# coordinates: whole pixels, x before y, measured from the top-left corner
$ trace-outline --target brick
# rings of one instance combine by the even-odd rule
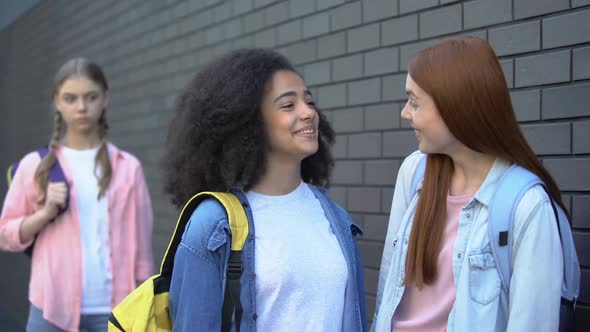
[[[589,300],[590,302],[590,271],[586,270],[582,270],[581,272],[580,285],[580,290],[578,300],[581,302],[588,303]],[[588,252],[584,252],[583,255],[588,255]]]
[[[296,17],[302,16],[313,13],[315,10],[315,0],[289,0],[289,10],[291,17],[291,18]]]
[[[573,225],[574,228],[579,228],[590,229],[590,196],[585,195],[581,196],[575,195],[572,199],[572,209],[571,213],[572,217]]]
[[[590,104],[590,83],[573,85],[560,87],[543,89],[542,96],[542,118],[546,119],[567,118],[569,117],[590,116],[590,108],[586,107]]]
[[[364,120],[365,130],[372,130],[393,129],[399,127],[399,104],[379,104],[381,105],[369,106],[365,107],[365,116]]]
[[[353,52],[373,48],[378,47],[380,42],[379,31],[379,24],[373,24],[371,25],[366,25],[359,28],[352,29],[347,32],[347,39],[348,51]]]
[[[348,210],[352,212],[379,212],[381,199],[380,195],[381,193],[379,188],[357,187],[352,187],[347,189],[347,202]],[[367,262],[364,259],[363,261],[366,265]]]
[[[347,150],[348,152],[348,136],[346,135],[336,135],[336,139],[334,144],[332,148],[332,153],[334,158],[346,158],[348,155]]]
[[[214,20],[215,22],[219,22],[227,19],[232,16],[232,3],[228,2],[220,4],[213,9],[214,16]]]
[[[355,26],[360,25],[362,21],[361,10],[361,2],[354,2],[343,6],[336,8],[332,10],[330,15],[331,25],[331,31],[339,30]]]
[[[260,11],[256,11],[256,12],[251,13],[243,17],[243,24],[244,32],[247,32],[245,33],[256,31],[261,29],[264,28],[264,13]]]
[[[304,66],[303,72],[305,81],[307,85],[321,84],[330,82],[331,76],[331,66],[329,61],[325,61],[321,62],[318,62],[310,64]]]
[[[381,45],[391,45],[398,44],[409,41],[418,40],[418,15],[411,15],[386,21],[381,23]]]
[[[587,234],[573,231],[573,235],[576,249],[580,265],[585,266],[590,265],[590,255],[586,254],[590,252],[590,234]]]
[[[255,0],[254,3],[254,7],[257,8],[263,7],[273,3],[274,2],[278,1],[276,0]]]
[[[314,61],[316,58],[316,51],[317,49],[316,40],[312,39],[313,40],[302,41],[295,44],[291,45],[286,48],[288,57],[295,65],[301,64],[307,62]]]
[[[237,16],[238,15],[245,13],[253,9],[253,1],[251,0],[240,0],[242,1],[237,1],[232,4],[234,4],[233,9],[233,14]]]
[[[267,29],[262,31],[255,34],[254,41],[256,47],[267,48],[271,48],[275,46],[276,44],[276,30],[274,29]]]
[[[570,138],[571,134],[570,123],[559,123],[557,124],[543,124],[525,125],[521,126],[524,135],[531,147],[537,155],[567,154],[571,152]]]
[[[502,69],[508,88],[513,88],[514,86],[514,69],[513,60],[511,59],[507,59],[503,60],[500,60],[499,63]]]
[[[348,105],[355,105],[369,103],[379,102],[381,99],[381,80],[378,78],[369,79],[360,81],[355,81],[348,83]]]
[[[363,238],[369,240],[384,241],[387,233],[389,217],[385,215],[366,215],[364,219],[364,231]]]
[[[318,38],[318,57],[321,59],[329,57],[341,55],[346,53],[346,33],[344,32],[334,34],[325,36]]]
[[[572,0],[572,7],[578,7],[590,4],[590,0]]]
[[[578,48],[573,50],[573,79],[575,80],[586,79],[590,78],[590,47],[586,47],[582,48]]]
[[[394,188],[384,188],[381,190],[382,200],[382,208],[381,212],[384,213],[390,214],[394,191]]]
[[[382,88],[383,88],[382,95],[382,99],[385,101],[397,100],[396,101],[406,100],[407,98],[405,91],[405,86],[407,74],[397,74],[383,77]]]
[[[357,184],[362,184],[363,180],[363,165],[362,161],[348,161],[340,160],[336,161],[332,175],[332,183],[336,185]]]
[[[381,261],[383,249],[383,244],[370,242],[359,242],[358,247],[360,252],[361,260],[364,266],[374,268],[379,268]]]
[[[489,41],[498,56],[508,55],[536,51],[540,50],[541,42],[540,21],[533,21],[492,29],[489,32]]]
[[[365,162],[364,183],[370,185],[387,185],[392,186],[395,184],[396,178],[400,165],[398,160],[379,160],[377,161],[369,161]]]
[[[287,20],[289,16],[289,4],[286,2],[281,2],[269,7],[264,10],[264,21],[268,27],[273,25]]]
[[[486,26],[509,21],[512,19],[512,0],[474,0],[476,1],[465,2],[463,7],[464,13],[464,29],[469,29]]]
[[[302,20],[295,20],[281,25],[276,28],[277,34],[278,44],[282,45],[290,43],[302,39]]]
[[[363,129],[363,110],[360,108],[351,108],[353,109],[338,110],[334,111],[332,115],[333,118],[332,123],[333,129],[338,133],[360,131]]]
[[[364,158],[381,157],[381,133],[364,133],[362,134],[356,134],[348,136],[348,156],[351,158]]]
[[[573,144],[573,153],[575,154],[586,153],[590,153],[590,121],[580,121],[573,123],[573,138],[572,136]]]
[[[378,75],[395,72],[399,71],[399,48],[383,48],[373,51],[366,53],[364,57],[364,70],[366,76]]]
[[[461,30],[462,9],[460,4],[435,9],[420,14],[420,38],[426,38],[457,32]]]
[[[578,158],[574,159],[546,159],[542,162],[557,182],[561,191],[587,191],[590,186],[590,174],[587,169],[590,169],[590,158]]]
[[[435,7],[439,4],[437,0],[400,0],[400,13],[402,14],[415,11],[422,9],[431,7]]]
[[[537,89],[533,90],[515,91],[510,93],[512,103],[516,117],[518,122],[525,121],[529,121],[540,120],[541,113],[540,96],[540,90]]]
[[[537,55],[519,58],[516,59],[516,77],[515,82],[517,87],[555,83],[570,81],[570,50],[564,50],[555,52],[545,53]]]
[[[405,157],[410,154],[414,151],[418,149],[418,143],[416,139],[414,131],[394,131],[390,132],[383,133],[383,157],[397,157],[401,158]]]
[[[562,15],[547,18],[542,20],[543,40],[543,48],[545,49],[587,42],[590,42],[590,9]]]
[[[346,0],[318,0],[317,3],[317,10],[319,11],[328,8],[336,6],[342,4],[346,2]]]
[[[514,0],[514,13],[515,19],[519,19],[551,13],[562,10],[569,9],[569,0]]]
[[[320,87],[318,93],[318,102],[321,108],[325,108],[338,107],[346,105],[346,84],[335,84],[337,85],[332,85]]]
[[[226,27],[225,26],[226,32],[226,38],[228,39],[232,39],[240,35],[243,31],[241,22],[239,19],[235,19],[225,23]]]
[[[315,15],[311,16],[305,18],[303,22],[303,34],[304,38],[314,37],[320,35],[330,32],[330,22],[328,13],[320,13]]]
[[[362,77],[363,73],[363,58],[361,54],[356,54],[358,55],[354,55],[336,59],[332,61],[333,67],[333,74],[332,78],[336,81],[345,80]]]
[[[362,1],[363,7],[363,22],[367,22],[381,19],[391,17],[397,15],[398,0],[372,0],[370,1]]]
[[[345,187],[333,186],[329,188],[328,194],[332,200],[333,200],[341,206],[346,209],[347,209],[347,191]]]

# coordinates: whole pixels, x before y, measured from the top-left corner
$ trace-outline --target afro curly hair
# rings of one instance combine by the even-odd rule
[[[203,191],[228,191],[237,184],[247,191],[257,183],[265,172],[265,165],[268,143],[261,110],[262,99],[267,89],[267,83],[277,71],[285,70],[296,72],[292,64],[282,55],[270,49],[241,49],[230,52],[222,57],[212,61],[199,71],[176,100],[174,114],[169,126],[165,148],[161,163],[164,175],[164,191],[172,196],[171,202],[180,209],[194,194]],[[328,187],[333,162],[329,147],[334,143],[334,132],[321,111],[316,108],[319,116],[319,150],[302,161],[301,174],[303,181],[317,185]]]

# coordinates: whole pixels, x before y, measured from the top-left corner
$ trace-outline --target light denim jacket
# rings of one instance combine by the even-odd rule
[[[501,288],[501,282],[491,250],[487,223],[488,207],[500,177],[511,165],[506,161],[497,159],[473,199],[461,210],[457,235],[453,255],[453,270],[456,298],[448,318],[447,331],[557,331],[559,318],[561,276],[563,265],[560,239],[549,198],[540,185],[535,186],[525,193],[516,210],[513,229],[514,238],[512,255],[513,267],[509,294]],[[418,196],[410,197],[412,179],[419,160],[423,154],[417,151],[406,158],[400,169],[396,184],[380,272],[375,314],[371,331],[391,331],[391,320],[404,292],[405,263],[409,238]],[[422,186],[419,182],[418,194]]]
[[[219,202],[209,199],[201,203],[190,218],[175,256],[174,266],[170,289],[170,312],[174,331],[221,331],[221,318],[227,263],[230,251],[229,227],[225,210]],[[342,250],[348,269],[348,279],[346,287],[342,331],[367,331],[365,298],[362,266],[356,244],[356,237],[361,234],[360,228],[354,224],[347,212],[327,197],[325,189],[310,185],[311,189],[320,203]],[[256,331],[256,298],[254,264],[255,230],[251,211],[244,192],[238,188],[231,191],[238,197],[245,209],[249,225],[249,235],[242,252],[241,301],[243,311],[240,331]],[[302,316],[290,319],[306,319]]]

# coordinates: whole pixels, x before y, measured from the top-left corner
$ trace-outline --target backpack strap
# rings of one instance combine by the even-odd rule
[[[48,174],[48,182],[62,182],[66,185],[68,192],[68,197],[64,206],[58,210],[58,215],[60,215],[66,211],[69,205],[69,188],[66,177],[60,164],[57,158],[53,166],[50,170]],[[49,153],[49,149],[46,147],[36,150],[39,154],[41,159],[44,159],[47,154]]]
[[[412,180],[410,200],[411,199],[416,195],[418,185],[423,178],[424,177],[425,169],[426,165],[427,155],[422,155],[424,156],[421,156],[413,176]]]
[[[170,277],[173,269],[175,254],[187,224],[194,211],[201,202],[208,198],[214,198],[222,204],[227,214],[231,233],[231,250],[227,270],[227,282],[224,293],[224,297],[222,313],[222,331],[229,331],[231,327],[232,316],[235,315],[234,319],[236,330],[239,332],[239,328],[242,314],[242,307],[240,301],[240,280],[242,269],[242,262],[241,258],[242,250],[249,232],[248,220],[242,204],[236,196],[230,193],[222,192],[202,192],[195,195],[185,204],[177,221],[176,227],[163,260],[160,271],[161,275]]]
[[[523,195],[533,186],[542,182],[535,174],[521,167],[514,164],[501,176],[496,190],[491,199],[488,211],[488,234],[492,251],[498,270],[502,285],[507,295],[508,293],[512,269],[512,248],[513,236],[512,231],[514,218],[516,209]]]

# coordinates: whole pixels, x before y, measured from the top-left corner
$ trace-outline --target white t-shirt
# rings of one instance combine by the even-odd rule
[[[306,183],[302,182],[294,191],[286,195],[276,196],[262,195],[251,191],[246,194],[252,210],[255,232],[255,258],[257,331],[303,331],[326,332],[341,331],[345,293],[348,276],[347,264],[339,244],[324,213],[320,203]]]
[[[82,274],[83,278],[82,285],[81,314],[99,314],[110,313],[111,309],[112,285],[112,275],[110,269],[110,257],[108,223],[108,210],[106,194],[98,199],[99,189],[98,180],[95,174],[95,159],[100,146],[87,150],[75,150],[64,146],[62,150],[69,169],[71,170],[74,188],[76,194],[79,217],[82,252]],[[97,166],[97,175],[101,170],[100,165]]]

